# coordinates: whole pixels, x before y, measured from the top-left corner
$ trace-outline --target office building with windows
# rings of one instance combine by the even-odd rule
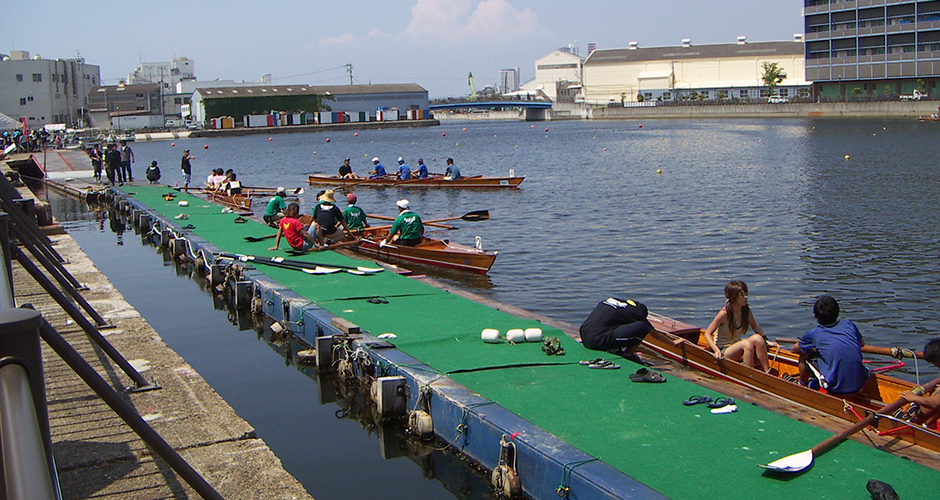
[[[853,96],[892,99],[899,95],[910,94],[916,89],[924,90],[933,97],[940,97],[937,81],[940,76],[940,1],[861,0],[853,1],[829,0],[804,0],[805,47],[806,53],[806,79],[814,83],[814,94],[821,98],[839,99]]]
[[[83,58],[67,59],[45,59],[38,55],[30,56],[29,52],[16,50],[7,55],[0,54],[0,112],[20,121],[24,119],[30,128],[56,123],[66,124],[69,128],[87,125],[88,117],[86,98],[90,89],[100,85],[100,66],[87,64]]]

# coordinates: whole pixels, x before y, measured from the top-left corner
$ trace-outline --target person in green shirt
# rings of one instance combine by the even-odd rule
[[[421,220],[417,213],[411,211],[408,199],[401,199],[396,203],[400,212],[389,231],[389,236],[380,243],[380,246],[396,243],[400,245],[410,246],[414,246],[420,243],[423,238],[424,228]]]
[[[359,230],[364,228],[369,227],[365,212],[356,205],[357,201],[357,196],[353,193],[349,193],[346,195],[349,206],[343,211],[343,216],[347,223],[348,227],[351,231]]]
[[[278,227],[278,221],[282,218],[287,207],[284,198],[286,191],[284,187],[278,187],[275,196],[268,202],[263,219],[270,227]]]

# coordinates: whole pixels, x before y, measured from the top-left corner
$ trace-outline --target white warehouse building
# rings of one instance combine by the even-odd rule
[[[582,98],[587,105],[658,100],[669,101],[693,98],[706,100],[717,99],[745,99],[766,98],[769,92],[762,80],[764,62],[775,63],[786,75],[774,92],[784,97],[809,96],[811,83],[805,80],[805,58],[802,37],[797,35],[795,41],[747,43],[745,37],[739,37],[737,43],[728,44],[694,45],[686,38],[681,46],[642,48],[632,41],[629,48],[615,49],[597,49],[591,53],[583,65]]]

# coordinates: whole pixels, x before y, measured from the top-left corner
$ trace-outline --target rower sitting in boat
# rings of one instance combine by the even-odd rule
[[[454,161],[451,157],[446,160],[447,167],[444,174],[444,180],[453,180],[460,179],[461,175],[458,167],[454,163]]]
[[[315,237],[320,245],[327,245],[327,240],[340,241],[349,233],[349,227],[342,213],[335,203],[334,194],[334,190],[327,190],[318,198],[318,202],[313,211],[313,227],[315,230]],[[342,225],[343,230],[341,233],[337,224],[338,223]]]
[[[412,178],[410,166],[405,163],[402,157],[399,157],[398,160],[399,167],[397,173],[397,178],[400,180],[409,180]]]
[[[870,373],[863,363],[861,348],[865,345],[864,340],[855,324],[851,321],[838,319],[840,310],[837,302],[831,295],[821,295],[814,304],[814,315],[819,325],[804,335],[797,344],[793,346],[792,352],[800,354],[800,384],[816,388],[821,387],[831,394],[850,394],[859,391],[870,377]],[[816,387],[810,381],[814,374],[820,387]],[[812,363],[816,373],[809,367]]]
[[[598,304],[581,326],[579,330],[583,345],[589,349],[610,352],[644,365],[650,364],[642,359],[635,352],[647,335],[652,335],[661,341],[676,344],[682,343],[682,338],[672,339],[655,329],[647,319],[648,311],[644,304],[630,300],[608,298]]]
[[[423,159],[418,158],[418,167],[417,171],[416,178],[421,179],[428,179],[428,169],[426,165],[423,160]]]
[[[406,199],[400,199],[396,204],[400,212],[389,230],[388,236],[380,243],[380,246],[397,243],[398,245],[409,246],[415,246],[423,241],[424,230],[423,223],[417,213],[413,212],[410,207],[410,202]]]
[[[343,217],[346,221],[349,229],[353,231],[364,229],[369,226],[365,212],[360,207],[356,206],[357,200],[357,196],[353,193],[348,193],[347,195],[348,207],[343,212]]]
[[[747,366],[759,368],[766,372],[770,371],[770,366],[767,353],[768,346],[780,347],[774,342],[768,342],[761,328],[757,323],[747,304],[748,294],[747,284],[742,281],[730,281],[725,288],[726,305],[716,315],[704,334],[714,356],[717,360],[726,359],[742,362]],[[745,339],[748,327],[752,328],[755,334]]]
[[[242,187],[240,181],[237,180],[237,175],[233,172],[231,172],[228,177],[228,181],[224,184],[223,188],[227,196],[231,196],[238,195],[242,194]]]
[[[278,250],[281,237],[284,236],[291,248],[297,251],[308,251],[317,246],[317,240],[308,233],[308,228],[303,226],[298,218],[299,212],[299,205],[296,203],[291,203],[286,208],[284,217],[280,219],[278,226],[278,232],[275,238],[275,245],[268,250],[274,251]]]
[[[923,387],[913,389],[915,391],[904,391],[900,395],[904,400],[913,403],[912,408],[915,404],[920,409],[916,411],[908,410],[908,414],[912,417],[912,421],[923,424],[931,428],[937,428],[940,406],[940,390],[936,390],[929,396],[924,394]],[[923,354],[924,360],[940,368],[940,338],[936,338],[928,341],[924,348]]]
[[[374,165],[374,170],[369,172],[370,176],[368,177],[371,179],[384,179],[387,175],[386,171],[384,167],[380,162],[378,157],[373,157],[372,161]]]
[[[265,223],[272,227],[277,227],[280,219],[284,217],[287,206],[284,200],[284,196],[286,195],[286,191],[284,187],[278,187],[274,197],[268,202],[263,219]]]
[[[350,164],[350,158],[346,158],[343,165],[339,168],[338,173],[338,178],[349,179],[359,179],[360,177],[352,171]]]

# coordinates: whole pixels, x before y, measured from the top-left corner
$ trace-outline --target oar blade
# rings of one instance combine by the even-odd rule
[[[479,211],[470,212],[461,217],[462,220],[471,221],[481,221],[490,219],[490,215],[488,210],[481,210]]]
[[[806,451],[784,457],[768,464],[760,466],[766,469],[779,472],[795,473],[800,472],[812,465],[814,458],[812,450],[806,450]]]
[[[361,266],[357,266],[356,270],[363,273],[372,274],[376,273],[381,272],[385,269],[381,268],[372,268]]]

